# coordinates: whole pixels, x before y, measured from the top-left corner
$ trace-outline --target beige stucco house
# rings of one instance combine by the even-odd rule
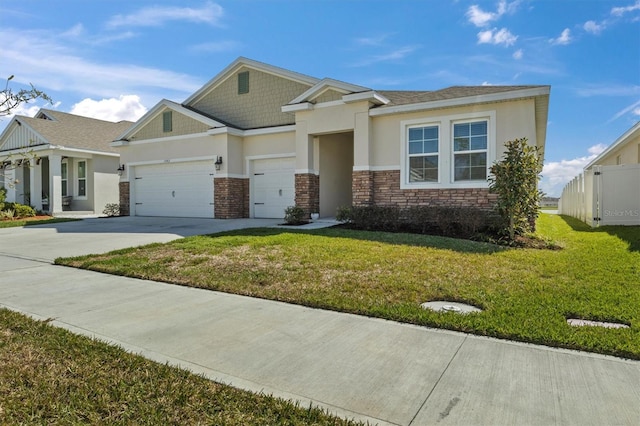
[[[125,169],[120,181],[121,211],[136,215],[184,216],[226,218],[250,217],[283,218],[285,208],[294,204],[323,217],[335,216],[337,207],[349,205],[434,205],[491,207],[494,198],[488,194],[488,168],[503,154],[505,141],[525,137],[544,152],[550,86],[498,86],[452,87],[436,91],[382,91],[331,79],[319,79],[245,58],[238,58],[181,104],[164,99],[111,144],[119,150]]]
[[[595,158],[585,166],[585,171],[595,166],[627,165],[640,164],[640,120],[622,135]]]
[[[42,108],[34,117],[15,116],[0,136],[0,185],[4,185],[7,190],[7,201],[26,204],[55,215],[68,210],[101,214],[106,204],[119,202],[119,153],[109,144],[119,135],[132,126],[133,122],[123,121],[117,123],[89,118]]]

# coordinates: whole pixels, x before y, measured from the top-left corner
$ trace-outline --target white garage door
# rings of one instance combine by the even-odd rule
[[[195,217],[212,218],[214,214],[213,197],[214,188],[213,181],[214,166],[212,161],[197,161],[135,166],[135,172],[134,191],[135,215],[140,216]]]
[[[295,204],[295,158],[278,158],[276,159],[254,160],[254,172],[252,178],[252,196],[254,217],[259,218],[284,218],[284,209]]]

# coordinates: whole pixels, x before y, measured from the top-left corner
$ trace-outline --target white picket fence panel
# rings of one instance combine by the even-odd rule
[[[576,177],[565,186],[559,202],[559,213],[577,218],[594,227],[604,225],[640,225],[640,164],[632,165],[602,166],[595,166]]]

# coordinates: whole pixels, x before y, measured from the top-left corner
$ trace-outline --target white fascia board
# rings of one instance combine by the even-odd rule
[[[603,158],[621,145],[627,142],[636,132],[640,132],[640,121],[639,121],[628,130],[595,158],[584,167],[584,170],[587,170],[598,163]]]
[[[295,132],[295,125],[285,125],[287,126],[282,126],[262,128],[256,129],[242,130],[229,127],[223,127],[211,129],[206,133],[209,135],[228,134],[242,137],[284,133]]]
[[[212,127],[220,127],[225,126],[224,124],[184,107],[178,103],[165,99],[163,99],[150,110],[131,127],[116,139],[116,141],[125,140],[146,124],[157,116],[164,108],[168,108],[188,117]]]
[[[295,112],[300,111],[305,111],[312,110],[315,106],[309,102],[304,102],[304,103],[285,105],[281,107],[282,112],[287,113]]]
[[[355,92],[371,92],[372,89],[352,84],[328,78],[324,78],[315,85],[291,101],[290,101],[288,105],[298,104],[308,100],[318,95],[327,90],[335,90],[343,94],[351,94]]]
[[[111,147],[119,147],[128,146],[130,142],[131,141],[125,140],[115,140],[117,141],[112,141],[110,144]]]
[[[59,145],[48,145],[49,149],[61,151],[68,152],[83,154],[86,156],[99,155],[111,157],[120,157],[120,153],[113,153],[100,151],[83,149],[75,148],[71,148]]]
[[[197,91],[186,99],[183,103],[190,104],[196,101],[202,96],[208,93],[225,80],[236,70],[244,66],[266,73],[282,77],[305,84],[311,85],[315,85],[319,80],[313,77],[274,66],[247,58],[243,57],[239,57],[206,83]]]
[[[482,103],[505,101],[538,96],[548,96],[550,91],[547,85],[542,87],[538,87],[476,96],[472,96],[442,100],[417,103],[377,109],[373,109],[369,111],[369,116],[377,116],[418,111],[451,107]]]
[[[374,91],[366,91],[368,92],[355,93],[343,96],[342,99],[345,103],[349,103],[363,101],[368,101],[377,105],[384,105],[389,104],[390,100]]]

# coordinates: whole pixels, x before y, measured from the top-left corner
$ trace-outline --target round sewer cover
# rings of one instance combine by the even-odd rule
[[[454,312],[464,314],[477,312],[481,312],[482,310],[474,306],[469,305],[464,303],[444,301],[432,301],[421,304],[421,307],[425,309],[430,309],[435,311],[446,312]]]
[[[629,326],[625,324],[595,321],[580,319],[572,318],[567,319],[567,323],[572,326],[595,326],[607,328],[629,328]]]

